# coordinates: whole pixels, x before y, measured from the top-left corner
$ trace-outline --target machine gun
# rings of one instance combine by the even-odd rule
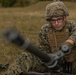
[[[26,49],[30,52],[32,53],[41,59],[44,63],[47,68],[52,69],[54,68],[55,69],[58,63],[59,58],[60,59],[67,54],[69,54],[71,51],[72,50],[68,47],[69,46],[64,44],[64,46],[63,44],[59,51],[56,52],[52,54],[46,54],[46,53],[41,51],[38,47],[34,45],[28,40],[27,39],[26,37],[25,39],[14,29],[10,28],[8,29],[3,32],[3,36],[4,36],[6,40],[7,38],[7,41],[11,42],[21,47],[25,50]],[[59,69],[55,71],[58,73],[53,74],[55,73],[51,74],[53,73],[48,74],[50,73],[46,74],[40,73],[35,74],[31,74],[29,72],[29,74],[26,74],[27,75],[41,75],[39,74],[44,75],[64,75],[59,73],[63,71],[65,71],[66,72],[67,70],[67,72],[71,73],[72,69],[71,66],[70,68],[68,64],[67,69],[65,66],[65,69],[61,70],[59,70]],[[24,74],[20,74],[23,75],[24,75]],[[66,69],[66,71],[64,70]]]

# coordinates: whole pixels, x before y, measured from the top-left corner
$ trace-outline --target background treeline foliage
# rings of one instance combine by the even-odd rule
[[[36,3],[40,1],[58,1],[56,0],[0,0],[0,6],[3,7],[11,7],[15,6],[16,7],[21,6],[22,7],[30,5]],[[63,1],[76,1],[76,0],[60,0]]]
[[[11,7],[15,6],[16,7],[21,6],[21,7],[30,5],[31,4],[36,3],[40,0],[0,0],[0,6],[5,7]]]
[[[10,7],[14,5],[16,2],[16,0],[0,0],[0,6],[6,7]]]

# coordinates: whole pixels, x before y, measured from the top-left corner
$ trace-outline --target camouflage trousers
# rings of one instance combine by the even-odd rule
[[[18,75],[22,72],[27,72],[32,71],[36,72],[34,71],[39,72],[43,72],[45,69],[45,67],[44,67],[39,59],[40,58],[38,58],[32,54],[28,52],[24,52],[23,54],[22,52],[22,56],[21,54],[16,61],[14,63],[10,65],[5,75]]]
[[[28,72],[33,71],[36,72],[34,71],[39,72],[45,72],[43,71],[47,68],[43,65],[42,64],[42,63],[37,57],[32,54],[28,52],[24,52],[23,54],[22,52],[22,56],[21,54],[16,61],[11,65],[9,67],[5,75],[18,75],[22,72]],[[76,75],[76,63],[74,63],[73,66],[73,73],[75,73]]]

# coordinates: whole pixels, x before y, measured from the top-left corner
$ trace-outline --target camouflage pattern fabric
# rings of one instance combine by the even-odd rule
[[[11,65],[9,67],[6,74],[4,75],[18,75],[22,72],[27,72],[32,71],[43,72],[45,68],[42,64],[41,62],[37,57],[30,53],[26,51],[27,52],[22,53],[22,55],[20,55],[16,61]]]
[[[59,1],[51,3],[46,6],[46,10],[45,17],[46,15],[46,20],[51,19],[53,17],[57,17],[65,15],[65,16],[69,16],[69,13],[67,8],[66,7],[63,2]]]

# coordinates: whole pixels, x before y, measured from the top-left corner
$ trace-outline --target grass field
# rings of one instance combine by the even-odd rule
[[[46,1],[44,2],[40,2],[36,4],[29,6],[25,8],[26,7],[22,8],[0,8],[0,31],[1,31],[6,28],[10,26],[15,27],[16,27],[19,32],[21,32],[21,34],[25,37],[29,38],[32,43],[37,44],[37,40],[38,34],[40,29],[43,24],[47,23],[45,20],[45,8],[48,3],[50,3],[50,1]],[[16,46],[13,45],[8,42],[5,41],[1,35],[0,38],[0,63],[8,63],[6,62],[11,63],[24,51],[22,50]],[[70,13],[70,15],[68,19],[72,19],[76,20],[76,3],[74,2],[64,2],[68,8]],[[4,75],[5,71],[4,72],[0,72],[0,75]]]

